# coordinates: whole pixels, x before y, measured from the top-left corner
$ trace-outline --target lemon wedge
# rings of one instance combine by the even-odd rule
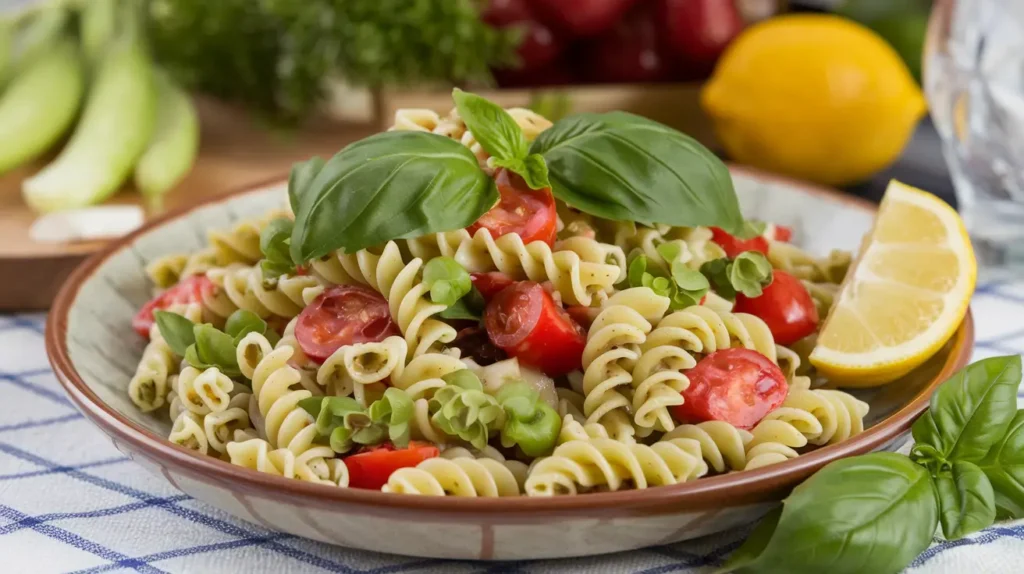
[[[864,239],[859,255],[842,286],[810,357],[821,374],[845,387],[870,387],[890,382],[923,363],[951,337],[965,316],[975,286],[977,270],[975,257],[965,226],[956,211],[934,195],[893,180],[888,186],[872,230]]]

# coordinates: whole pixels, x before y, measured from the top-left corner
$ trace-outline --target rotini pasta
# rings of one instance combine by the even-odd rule
[[[207,308],[217,316],[224,317],[238,309],[244,309],[264,318],[276,316],[290,319],[298,315],[300,311],[322,291],[323,285],[313,276],[283,276],[270,282],[264,281],[261,270],[256,266],[232,265],[227,267],[211,269],[207,272],[207,276],[220,290],[226,297],[226,302],[222,299],[206,302]]]
[[[413,468],[404,468],[394,471],[382,489],[385,492],[439,496],[482,497],[515,496],[520,494],[519,484],[510,470],[503,463],[487,458],[476,459],[468,457],[461,457],[450,459],[441,457],[425,460]]]
[[[826,283],[841,284],[850,266],[852,258],[850,253],[834,249],[827,257],[816,257],[804,250],[788,242],[771,241],[769,247],[768,258],[774,267],[787,272],[800,279],[818,283]]]

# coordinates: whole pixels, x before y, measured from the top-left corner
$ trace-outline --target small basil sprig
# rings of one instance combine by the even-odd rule
[[[801,485],[785,500],[781,512],[772,512],[754,531],[745,544],[729,559],[722,571],[763,572],[897,573],[927,548],[939,524],[946,539],[953,540],[990,526],[996,518],[1024,518],[1024,411],[1016,410],[1016,390],[1021,378],[1021,356],[987,358],[970,365],[939,386],[931,401],[929,411],[913,424],[913,435],[918,442],[909,458],[895,453],[876,453],[834,461]]]
[[[529,150],[545,158],[553,195],[580,211],[609,220],[638,222],[649,226],[657,223],[675,226],[718,226],[735,235],[744,233],[744,222],[728,168],[720,159],[697,141],[663,124],[625,112],[579,114],[559,121],[539,135]]]
[[[366,408],[350,397],[312,397],[299,401],[299,406],[314,418],[317,431],[321,438],[326,439],[332,450],[340,454],[348,452],[357,445],[369,446],[389,441],[400,449],[408,445],[410,438],[410,423],[414,414],[413,401],[406,392],[390,386],[383,396]]]
[[[435,257],[424,266],[422,280],[425,287],[429,289],[431,301],[436,304],[446,305],[446,309],[439,313],[439,317],[446,319],[480,320],[486,303],[482,295],[472,283],[470,274],[458,263],[451,257]]]
[[[289,218],[278,218],[269,222],[262,231],[260,237],[260,247],[263,258],[260,265],[264,281],[274,280],[283,275],[295,274],[296,266],[291,258],[289,247],[294,225]]]
[[[734,300],[738,292],[748,297],[753,298],[761,296],[764,287],[770,285],[773,279],[773,270],[771,265],[762,253],[755,251],[746,251],[731,259],[724,257],[706,262],[700,267],[700,272],[707,277],[716,293],[726,299]]]
[[[228,376],[240,376],[240,372],[236,356],[236,348],[241,339],[249,333],[255,332],[265,335],[273,345],[280,339],[268,326],[265,321],[250,311],[239,309],[229,316],[222,331],[209,324],[197,324],[178,314],[165,311],[154,311],[154,317],[162,336],[175,354],[184,358],[187,363],[198,369],[215,367]]]
[[[391,240],[415,237],[467,227],[498,202],[496,183],[480,167],[474,154],[459,142],[437,134],[411,131],[390,131],[371,136],[347,146],[317,169],[315,165],[291,177],[289,191],[290,201],[295,212],[295,221],[289,248],[292,261],[300,264],[342,248],[350,253]]]
[[[478,95],[455,88],[452,93],[459,115],[476,140],[491,157],[490,162],[491,167],[503,167],[521,176],[531,189],[539,189],[550,187],[547,165],[541,154],[529,154],[529,144],[521,128],[512,116],[497,104]]]
[[[533,457],[547,456],[553,451],[560,430],[562,421],[557,411],[541,399],[539,393],[523,381],[515,381],[503,385],[496,394],[495,398],[504,410],[506,415],[505,423],[501,431],[501,443],[507,448],[518,446],[525,455]]]
[[[709,290],[710,285],[707,279],[698,271],[689,268],[680,258],[681,248],[672,242],[658,245],[657,251],[669,267],[668,276],[662,269],[650,265],[647,257],[637,250],[631,254],[627,269],[627,279],[630,287],[648,287],[657,294],[670,299],[670,309],[679,310],[699,303]]]
[[[503,423],[502,410],[495,398],[485,393],[481,382],[477,376],[468,370],[459,370],[441,377],[448,384],[435,392],[428,404],[432,423],[445,434],[457,437],[471,444],[478,449],[483,449],[487,444],[491,432],[500,429]]]

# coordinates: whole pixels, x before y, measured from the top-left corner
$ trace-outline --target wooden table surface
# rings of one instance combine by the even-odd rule
[[[278,176],[286,178],[293,163],[317,155],[329,157],[346,145],[371,133],[372,127],[324,122],[293,133],[273,130],[258,124],[234,109],[206,101],[199,101],[202,124],[202,139],[200,154],[192,171],[166,198],[165,209],[172,209],[193,203],[199,199],[231,191]],[[45,164],[51,156],[0,177],[0,278],[0,310],[42,309],[47,307],[66,277],[81,260],[101,247],[102,243],[47,244],[30,241],[28,231],[35,217],[22,201],[20,189],[22,180]],[[118,204],[141,204],[139,195],[127,186],[108,203]]]

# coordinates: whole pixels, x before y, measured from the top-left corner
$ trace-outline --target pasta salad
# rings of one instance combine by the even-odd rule
[[[526,109],[502,109],[477,95],[455,90],[456,107],[445,117],[428,110],[400,110],[392,129],[347,147],[327,162],[316,158],[295,167],[289,182],[289,209],[210,234],[209,247],[197,253],[169,255],[148,265],[157,293],[132,320],[134,329],[149,340],[127,392],[142,411],[169,413],[172,443],[260,472],[329,485],[411,494],[462,496],[549,496],[667,485],[778,463],[861,433],[868,405],[849,394],[828,388],[806,360],[851,261],[848,252],[817,258],[791,244],[792,229],[742,219],[727,169],[712,153],[676,130],[627,114],[584,114],[553,123]]]

